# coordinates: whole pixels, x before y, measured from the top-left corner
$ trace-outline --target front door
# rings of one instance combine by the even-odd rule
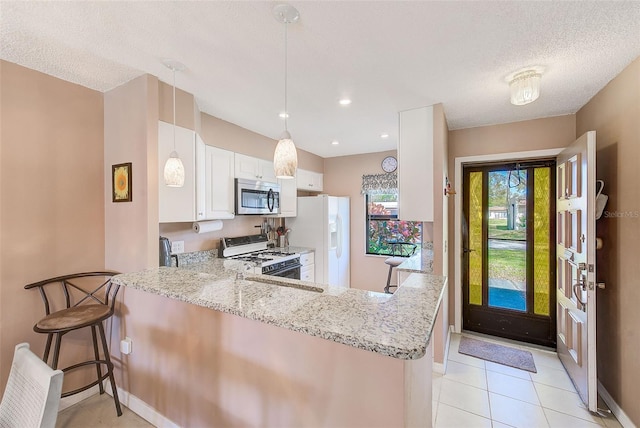
[[[464,200],[463,321],[464,329],[555,348],[556,337],[555,284],[555,159],[484,165],[472,165],[464,167]]]
[[[590,131],[582,136],[557,157],[557,190],[556,194],[557,220],[557,351],[560,358],[582,399],[591,411],[597,411],[596,339],[595,218],[595,131]]]

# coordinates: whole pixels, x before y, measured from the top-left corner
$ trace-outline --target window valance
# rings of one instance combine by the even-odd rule
[[[397,193],[397,173],[389,173],[365,175],[362,176],[362,187],[361,194],[382,194]]]

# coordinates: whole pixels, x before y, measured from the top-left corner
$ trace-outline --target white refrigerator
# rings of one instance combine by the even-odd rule
[[[289,229],[289,245],[313,248],[315,249],[315,282],[335,286],[350,287],[350,205],[348,197],[337,197],[325,195],[302,197],[297,197],[297,218],[286,218],[286,224]]]

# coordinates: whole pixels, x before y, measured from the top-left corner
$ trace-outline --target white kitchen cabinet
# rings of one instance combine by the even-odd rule
[[[159,121],[158,130],[158,157],[159,223],[182,222],[189,222],[204,219],[204,197],[197,198],[198,191],[202,194],[204,190],[205,173],[204,166],[204,158],[200,155],[200,162],[196,162],[197,152],[204,152],[204,144],[201,140],[197,141],[195,132],[179,126],[175,127],[175,148],[184,166],[185,172],[185,182],[183,187],[169,187],[164,184],[164,166],[170,154],[174,149],[174,125]]]
[[[323,174],[311,171],[304,170],[298,168],[296,174],[297,188],[301,190],[317,192],[321,192],[323,189]]]
[[[315,253],[312,251],[305,253],[301,254],[300,259],[301,266],[300,271],[300,280],[312,282],[315,282]]]
[[[400,112],[399,120],[398,167],[398,217],[404,220],[433,222],[434,217],[434,106],[428,106]]]
[[[234,152],[210,146],[205,146],[205,197],[205,217],[208,219],[233,219],[235,211],[234,177],[235,165]]]
[[[296,177],[292,179],[278,179],[277,181],[280,186],[280,212],[277,217],[296,217],[297,213],[297,192]]]
[[[235,155],[235,178],[243,178],[253,180],[258,180],[272,183],[276,183],[277,181],[272,161],[270,161],[241,154],[237,153]]]

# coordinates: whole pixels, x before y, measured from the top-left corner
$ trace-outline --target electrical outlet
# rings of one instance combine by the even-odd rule
[[[173,241],[171,244],[171,250],[172,254],[179,254],[184,253],[184,241]]]
[[[128,355],[132,353],[132,339],[128,337],[124,337],[126,338],[120,342],[120,350],[122,354]]]

